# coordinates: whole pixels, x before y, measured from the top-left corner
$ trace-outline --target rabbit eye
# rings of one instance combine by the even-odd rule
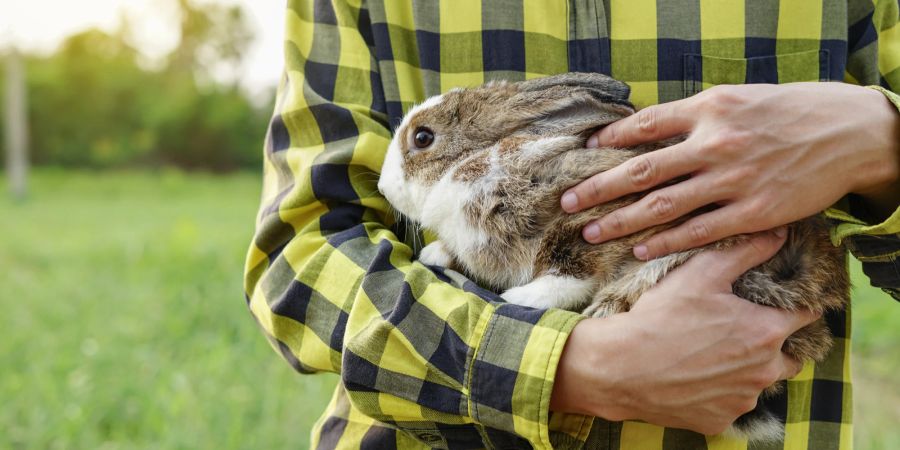
[[[432,144],[434,140],[434,135],[433,131],[428,128],[421,127],[416,129],[414,140],[415,145],[418,149],[422,149],[426,148]]]

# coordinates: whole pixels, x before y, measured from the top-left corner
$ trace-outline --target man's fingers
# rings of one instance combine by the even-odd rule
[[[708,188],[705,180],[701,174],[699,177],[690,179],[652,192],[637,202],[614,211],[587,225],[583,232],[584,240],[593,243],[600,243],[631,234],[659,224],[667,223],[703,206],[708,205],[723,199],[720,193]]]
[[[613,123],[605,127],[589,139],[587,144],[587,148],[602,147],[629,147],[644,143],[657,141],[689,132],[694,124],[693,115],[684,113],[685,106],[691,99],[688,99],[647,107],[630,116]]]
[[[644,191],[666,181],[692,172],[698,168],[698,162],[688,156],[684,149],[685,141],[676,145],[634,157],[614,168],[596,175],[575,186],[564,194],[561,201],[562,210],[572,213],[633,193]]]
[[[744,223],[735,223],[734,217],[740,217],[739,205],[735,203],[697,216],[674,228],[656,234],[643,243],[634,248],[634,254],[637,259],[646,260],[663,256],[676,252],[698,247],[731,236],[754,231],[740,228]]]
[[[779,378],[779,380],[785,380],[790,379],[795,377],[802,371],[803,367],[803,363],[784,353],[781,354],[783,367],[782,374]]]
[[[789,334],[792,334],[821,318],[823,314],[804,308],[792,311],[780,310],[779,311],[785,319],[785,327],[789,330]]]
[[[692,258],[684,265],[700,265],[705,267],[705,272],[718,281],[725,283],[729,286],[739,277],[746,272],[774,256],[785,242],[787,231],[783,226],[776,229],[754,234],[747,241],[728,249],[704,252]]]

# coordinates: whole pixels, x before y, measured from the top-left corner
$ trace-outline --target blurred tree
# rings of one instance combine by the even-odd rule
[[[175,72],[186,72],[196,76],[207,77],[223,66],[238,67],[254,37],[243,11],[239,6],[231,6],[208,4],[198,7],[189,0],[177,0],[180,13],[180,43],[168,58],[168,67]]]
[[[152,117],[154,128],[160,131],[158,138],[159,154],[166,162],[189,168],[208,167],[223,170],[261,163],[260,151],[267,115],[255,110],[239,90],[235,76],[253,37],[243,10],[237,6],[207,4],[196,6],[188,0],[177,0],[180,13],[180,42],[169,56],[164,78],[170,95],[163,101],[156,103]],[[222,82],[222,78],[231,78],[230,82]]]
[[[30,62],[29,81],[31,123],[35,162],[39,164],[113,166],[136,160],[152,152],[152,143],[140,137],[148,132],[140,108],[141,98],[152,86],[153,74],[142,71],[136,64],[137,51],[116,37],[98,30],[89,30],[70,37],[64,41],[56,53],[47,58],[32,58]]]
[[[220,72],[236,71],[253,37],[241,8],[216,5],[194,6],[189,0],[176,0],[181,14],[181,41],[166,58],[161,68],[150,70],[140,66],[140,53],[128,43],[126,26],[116,33],[88,30],[67,38],[51,56],[27,56],[29,104],[33,157],[35,164],[106,168],[117,167],[175,165],[186,168],[200,168],[219,171],[258,166],[261,162],[261,147],[271,109],[258,109],[240,89],[236,77],[218,76]]]

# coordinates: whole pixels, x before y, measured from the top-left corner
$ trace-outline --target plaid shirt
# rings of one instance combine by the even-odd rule
[[[256,234],[247,259],[245,288],[250,310],[277,351],[300,373],[333,372],[342,376],[329,408],[315,426],[312,439],[316,448],[489,448],[746,449],[746,443],[636,422],[612,423],[596,418],[551,413],[547,410],[557,363],[569,333],[581,316],[557,309],[544,311],[508,304],[454,272],[431,270],[413,260],[420,241],[397,224],[375,185],[392,129],[412,104],[456,86],[475,85],[493,79],[519,80],[570,71],[603,72],[629,83],[638,107],[680,99],[717,84],[840,80],[896,90],[900,87],[900,31],[897,0],[742,0],[660,0],[443,0],[437,1],[291,0],[286,15],[285,71],[265,148],[264,187]],[[847,449],[852,444],[848,314],[838,313],[826,317],[836,339],[832,355],[789,382],[786,394],[768,401],[786,423],[786,442],[770,448]],[[849,198],[845,208],[829,211],[836,222],[833,240],[847,242],[876,284],[897,295],[900,215],[875,226],[856,218],[866,216]]]

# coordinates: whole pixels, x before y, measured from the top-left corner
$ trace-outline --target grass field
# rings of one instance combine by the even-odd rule
[[[3,271],[0,302],[2,332],[0,342],[0,449],[90,449],[151,448],[155,449],[306,448],[309,428],[329,398],[335,376],[298,376],[269,349],[246,310],[241,289],[241,269],[258,197],[259,179],[251,174],[220,177],[173,172],[107,174],[42,170],[34,174],[31,198],[19,204],[0,197],[0,267]],[[857,289],[854,319],[857,410],[857,449],[900,449],[900,378],[900,306],[872,289]]]

